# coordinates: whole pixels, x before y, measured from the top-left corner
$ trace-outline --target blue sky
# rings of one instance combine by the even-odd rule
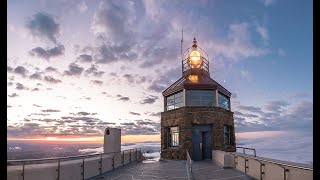
[[[199,46],[208,52],[211,77],[217,81],[233,93],[231,101],[235,119],[237,138],[252,138],[250,132],[260,132],[261,138],[280,137],[298,137],[302,136],[308,140],[307,146],[312,154],[313,90],[313,48],[312,1],[267,0],[233,1],[212,0],[188,1],[102,1],[95,0],[89,1],[62,0],[52,1],[14,1],[8,1],[7,33],[8,95],[7,99],[8,103],[8,138],[79,137],[97,137],[102,135],[105,126],[113,126],[122,128],[124,134],[129,136],[150,135],[150,140],[159,139],[160,116],[159,112],[163,111],[163,99],[161,92],[181,76],[180,48],[181,30],[184,30],[184,49],[191,47],[193,36],[197,38]]]

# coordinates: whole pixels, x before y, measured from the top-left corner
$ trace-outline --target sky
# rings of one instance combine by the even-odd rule
[[[266,0],[230,1],[220,0],[176,1],[128,0],[130,1],[67,0],[45,1],[10,0],[7,6],[7,132],[8,140],[20,139],[31,140],[56,140],[101,141],[104,130],[107,126],[122,128],[123,142],[160,141],[160,112],[164,110],[162,91],[181,77],[181,59],[180,55],[181,31],[184,30],[183,49],[190,47],[195,36],[199,46],[208,53],[210,66],[210,76],[231,92],[231,109],[234,113],[236,136],[238,140],[253,140],[257,143],[270,138],[274,141],[266,141],[272,146],[296,149],[302,148],[307,149],[312,159],[313,115],[313,33],[312,1]],[[284,146],[294,142],[295,146]]]

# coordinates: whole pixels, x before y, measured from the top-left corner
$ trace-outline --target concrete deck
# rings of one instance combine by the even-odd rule
[[[108,172],[96,177],[89,179],[92,180],[131,180],[154,180],[187,180],[186,161],[161,160],[161,161],[152,162],[134,163],[119,168],[113,171]],[[213,160],[209,160],[205,161],[198,161],[194,162],[193,167],[193,175],[195,180],[222,180],[226,179],[235,180],[249,180],[253,179],[240,172],[234,169],[224,169],[211,161]]]

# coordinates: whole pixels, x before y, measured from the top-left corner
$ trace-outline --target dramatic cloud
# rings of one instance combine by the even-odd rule
[[[50,76],[45,76],[44,79],[46,82],[52,83],[55,84],[63,82],[62,81],[58,79],[56,79]]]
[[[22,84],[20,83],[16,83],[16,89],[19,90],[27,90],[30,88],[28,88]]]
[[[39,73],[35,73],[33,74],[28,78],[33,79],[41,80],[42,78],[40,74]]]
[[[127,101],[131,98],[123,96],[119,94],[115,97],[119,98],[117,99],[123,101]]]
[[[26,26],[29,31],[33,36],[38,38],[41,39],[45,39],[50,41],[56,44],[57,42],[57,40],[56,39],[60,32],[60,28],[58,23],[55,20],[52,15],[43,12],[39,12],[39,13],[34,14],[30,20],[26,23]]]
[[[102,85],[103,83],[103,81],[97,80],[92,80],[91,82],[94,84],[98,85]]]
[[[96,66],[92,64],[90,68],[88,68],[85,72],[88,76],[88,74],[92,74],[97,77],[101,77],[105,72],[103,71],[99,71]]]
[[[50,66],[46,68],[45,67],[45,72],[57,72],[57,69]]]
[[[63,55],[65,50],[64,45],[59,45],[55,47],[50,49],[44,49],[41,47],[37,47],[33,49],[28,53],[32,56],[33,56],[49,60],[51,58],[56,57],[62,55]]]
[[[139,116],[142,114],[134,112],[129,112],[129,114]]]
[[[145,76],[141,76],[137,74],[131,75],[133,74],[124,74],[123,77],[131,84],[140,84],[151,80],[146,80],[150,78],[148,78]]]
[[[10,94],[12,95],[7,95],[10,97],[18,97],[19,95],[15,93]]]
[[[46,110],[41,110],[41,112],[60,112],[60,110],[50,109],[44,109]]]
[[[80,55],[77,59],[78,61],[86,63],[90,63],[94,60],[93,59],[91,55],[84,54]]]
[[[124,2],[120,1],[104,1],[99,4],[99,8],[98,9],[94,15],[93,20],[91,27],[94,33],[105,33],[109,34],[113,36],[120,36],[129,33],[131,29],[130,27],[132,27],[136,21],[135,10],[136,5],[135,2],[131,1]]]
[[[26,76],[29,72],[27,69],[22,66],[17,66],[13,71],[14,73],[19,74],[23,76]]]
[[[69,70],[64,71],[64,75],[65,74],[69,76],[80,76],[84,70],[84,68],[79,66],[75,63],[71,63],[69,66]]]
[[[141,104],[152,104],[159,98],[157,96],[149,95],[149,96],[144,98],[140,103]]]

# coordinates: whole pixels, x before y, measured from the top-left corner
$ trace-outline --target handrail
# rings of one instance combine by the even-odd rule
[[[193,180],[192,169],[192,160],[189,153],[187,149],[186,150],[186,154],[187,158],[186,165],[188,178],[189,180]]]
[[[243,150],[243,154],[245,154],[245,149],[252,150],[254,151],[254,157],[256,157],[256,150],[254,148],[240,147],[235,147],[238,148],[242,148]]]
[[[262,157],[257,157],[243,156],[239,154],[237,154],[237,156],[250,158],[260,161],[271,163],[278,165],[286,166],[288,167],[300,169],[306,170],[313,171],[313,168],[299,166],[287,164],[288,163],[283,163],[275,161],[263,159],[260,158]]]
[[[115,168],[115,157],[116,153],[121,153],[119,154],[123,156],[123,166],[126,165],[124,159],[125,161],[125,151],[129,151],[130,161],[129,163],[133,162],[132,159],[132,150],[135,150],[136,154],[136,158],[134,161],[138,162],[137,155],[138,149],[140,154],[139,161],[141,160],[142,153],[142,149],[140,148],[136,148],[134,149],[128,149],[117,152],[101,153],[97,154],[99,153],[88,155],[81,155],[77,156],[61,157],[51,158],[33,159],[29,159],[11,160],[7,160],[7,165],[8,166],[16,166],[13,164],[8,164],[9,163],[15,163],[19,162],[22,163],[22,171],[21,175],[23,180],[25,179],[25,170],[26,162],[36,162],[43,161],[54,160],[58,161],[57,170],[56,168],[57,174],[57,180],[61,179],[60,178],[60,174],[61,160],[63,160],[77,158],[77,160],[82,160],[81,167],[81,173],[82,179],[85,179],[85,159],[89,157],[99,157],[99,166],[98,171],[99,169],[99,175],[103,174],[102,173],[102,156],[112,154],[112,170],[116,169]],[[49,162],[43,162],[45,163],[39,163],[41,164],[45,164]],[[21,167],[21,164],[17,165]]]
[[[111,152],[107,153],[98,153],[86,155],[71,156],[63,157],[46,158],[36,159],[27,159],[11,160],[7,160],[7,163],[14,162],[21,162],[40,161],[57,160],[61,160],[77,158],[83,158],[95,156],[102,155],[106,155],[111,154],[118,153],[120,152]],[[122,152],[138,149],[142,149],[140,148],[135,148],[131,149],[128,149],[120,151],[121,152]]]

